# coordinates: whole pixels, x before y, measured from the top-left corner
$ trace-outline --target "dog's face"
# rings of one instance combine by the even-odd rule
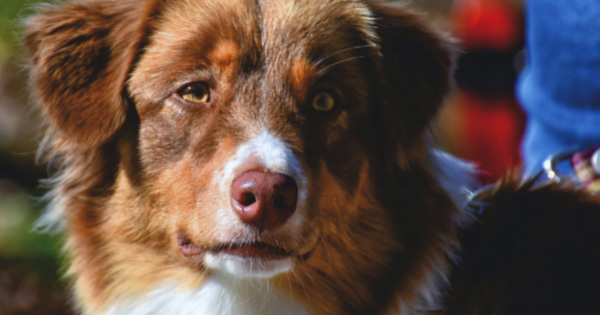
[[[388,264],[391,253],[403,250],[408,227],[428,214],[402,212],[414,195],[399,197],[398,184],[405,193],[427,184],[398,178],[406,169],[421,169],[423,132],[446,91],[451,57],[445,43],[403,10],[367,1],[231,1],[167,1],[83,2],[50,10],[31,22],[27,41],[34,58],[34,78],[56,134],[55,148],[76,163],[83,163],[78,172],[95,180],[87,193],[85,214],[65,213],[72,234],[84,239],[94,236],[92,242],[73,237],[74,252],[102,238],[101,255],[93,259],[81,259],[80,264],[106,264],[112,273],[132,272],[138,262],[146,260],[157,266],[175,266],[202,275],[206,270],[223,272],[242,277],[268,277],[288,271],[310,274],[311,268],[330,275],[333,269],[358,270],[372,263]],[[132,262],[128,254],[144,256]],[[129,263],[130,269],[113,267]]]
[[[347,205],[356,203],[357,190],[362,188],[367,166],[365,132],[370,132],[369,105],[370,89],[364,74],[374,65],[361,60],[371,58],[375,44],[362,20],[369,18],[367,9],[338,3],[314,5],[277,1],[260,4],[244,1],[190,3],[182,1],[168,7],[129,81],[129,90],[140,118],[139,137],[140,173],[159,206],[152,211],[166,213],[169,220],[166,233],[171,240],[173,254],[203,261],[202,265],[240,275],[270,274],[291,269],[296,261],[310,254],[319,239],[323,216],[339,215],[341,205],[345,210],[344,216],[351,218],[355,209]],[[331,9],[339,11],[337,19],[330,19]],[[153,213],[150,218],[161,218]]]

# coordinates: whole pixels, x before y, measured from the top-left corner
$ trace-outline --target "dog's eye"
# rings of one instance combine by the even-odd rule
[[[196,82],[187,85],[177,91],[177,94],[183,99],[190,102],[197,103],[206,103],[210,101],[210,90],[206,83],[200,82]]]
[[[319,112],[324,112],[332,110],[335,106],[336,102],[334,97],[329,93],[325,92],[321,92],[317,94],[316,94],[313,99],[312,104],[313,109]]]

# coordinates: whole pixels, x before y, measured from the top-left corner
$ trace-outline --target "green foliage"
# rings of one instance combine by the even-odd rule
[[[32,12],[31,8],[34,4],[42,2],[39,0],[0,0],[0,53],[5,53],[7,58],[17,53],[19,45],[20,35],[22,31],[20,24],[23,18]]]
[[[0,256],[5,257],[27,257],[31,258],[48,257],[58,259],[58,253],[60,250],[56,237],[50,235],[46,233],[36,232],[32,228],[40,214],[40,209],[35,204],[33,200],[23,192],[9,193],[0,191],[0,233]]]

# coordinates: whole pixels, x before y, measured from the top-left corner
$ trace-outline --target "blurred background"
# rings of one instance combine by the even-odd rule
[[[24,65],[24,56],[19,44],[21,28],[19,26],[21,17],[29,13],[36,0],[0,0],[0,314],[69,314],[68,296],[65,292],[65,282],[60,279],[60,247],[57,236],[32,232],[33,224],[44,205],[38,200],[44,193],[38,186],[38,180],[47,176],[44,166],[35,164],[35,152],[42,130],[40,116],[32,104],[27,85],[27,74]]]
[[[37,182],[47,176],[46,167],[35,163],[35,151],[43,131],[39,113],[33,104],[28,88],[24,54],[20,44],[20,20],[34,11],[35,0],[0,0],[0,314],[69,314],[68,296],[65,292],[66,282],[61,277],[61,257],[59,237],[32,231],[33,224],[44,205],[40,198],[44,192]],[[517,75],[524,65],[522,0],[412,0],[409,5],[422,12],[431,22],[448,31],[461,40],[463,51],[456,74],[457,87],[440,116],[439,140],[452,154],[477,162],[481,170],[480,180],[485,183],[495,180],[508,168],[520,165],[519,144],[523,129],[523,115],[514,98],[514,86]]]

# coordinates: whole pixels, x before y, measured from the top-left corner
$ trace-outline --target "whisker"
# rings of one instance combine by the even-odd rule
[[[315,281],[313,277],[311,276],[310,271],[307,267],[302,265],[301,267],[300,265],[300,269],[302,269],[304,274],[306,275],[306,279],[310,280],[311,283],[312,281],[313,287],[317,286]],[[307,297],[310,296],[308,291],[307,286],[304,282],[304,281],[301,277],[297,276],[296,278],[298,279],[298,283],[303,290],[304,292]]]
[[[328,59],[334,56],[344,52],[366,48],[373,47],[373,45],[358,45],[360,46],[355,46],[349,47],[339,50],[320,59],[315,63],[315,65],[319,65]]]
[[[331,266],[331,256],[329,247],[322,238],[319,238],[319,242],[321,242],[321,243],[324,248],[325,252],[327,256],[327,264],[330,268]]]
[[[354,56],[356,57],[352,57],[344,59],[328,65],[318,70],[319,75],[320,74],[322,74],[326,71],[334,66],[344,63],[364,58],[364,56]]]
[[[303,279],[299,276],[297,274],[295,270],[292,270],[292,273],[295,278],[297,283],[302,290],[303,290],[306,297],[310,296],[307,289],[305,283],[304,285]],[[307,269],[303,266],[300,266],[301,269]],[[308,276],[308,271],[306,271],[305,272]],[[291,283],[290,281],[290,285],[291,287]]]

